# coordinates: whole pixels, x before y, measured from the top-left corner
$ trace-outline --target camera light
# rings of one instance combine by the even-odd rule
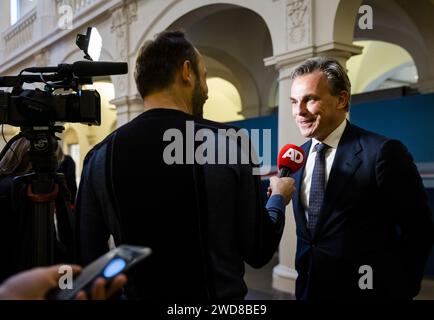
[[[87,52],[94,62],[95,61],[99,61],[100,56],[102,47],[102,38],[97,30],[94,26],[91,30],[91,32]]]

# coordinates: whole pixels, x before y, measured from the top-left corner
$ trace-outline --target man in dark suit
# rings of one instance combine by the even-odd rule
[[[432,244],[432,229],[431,213],[422,181],[411,156],[402,143],[362,129],[350,123],[346,118],[350,104],[351,85],[344,68],[335,60],[323,57],[318,57],[307,60],[293,70],[292,77],[291,99],[293,116],[302,136],[311,139],[302,146],[307,156],[305,167],[294,175],[296,190],[293,200],[293,205],[297,229],[296,267],[298,274],[296,285],[296,299],[355,299],[385,298],[410,299],[418,294],[426,260]]]

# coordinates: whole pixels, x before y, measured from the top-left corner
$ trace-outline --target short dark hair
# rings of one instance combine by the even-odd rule
[[[297,77],[317,71],[321,71],[326,75],[328,82],[331,94],[335,96],[339,95],[341,91],[347,91],[349,95],[348,105],[347,103],[346,109],[349,110],[351,98],[351,84],[346,71],[344,67],[336,60],[328,57],[320,56],[305,60],[304,62],[293,69],[291,75],[291,79],[293,80]]]
[[[176,72],[186,60],[190,60],[193,71],[198,77],[198,58],[194,47],[191,42],[187,39],[184,32],[179,29],[174,31],[165,31],[157,35],[155,39],[146,42],[142,47],[136,60],[135,79],[138,91],[143,98],[157,90],[161,90],[166,88],[173,83]]]

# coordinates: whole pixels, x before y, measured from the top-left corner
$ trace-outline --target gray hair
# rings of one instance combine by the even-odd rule
[[[297,77],[317,71],[321,71],[326,75],[328,82],[331,94],[334,96],[338,96],[341,91],[347,91],[349,96],[348,103],[346,107],[347,111],[349,110],[351,98],[351,84],[345,69],[337,60],[328,57],[320,56],[305,60],[304,62],[293,69],[290,76],[293,81]]]

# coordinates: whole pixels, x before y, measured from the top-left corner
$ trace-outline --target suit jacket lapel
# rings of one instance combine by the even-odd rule
[[[305,156],[304,163],[303,167],[293,175],[293,179],[295,180],[295,184],[296,192],[293,198],[293,207],[296,224],[298,229],[303,235],[306,239],[310,239],[311,235],[307,228],[307,223],[304,209],[301,203],[301,188],[305,167],[309,153],[312,141],[310,140],[301,146],[304,151]]]
[[[356,129],[349,123],[348,123],[339,143],[329,177],[325,193],[324,200],[318,222],[314,233],[313,238],[317,238],[321,232],[329,217],[333,209],[333,206],[338,197],[345,195],[344,189],[348,184],[361,163],[361,159],[357,156],[362,150],[362,149]]]

